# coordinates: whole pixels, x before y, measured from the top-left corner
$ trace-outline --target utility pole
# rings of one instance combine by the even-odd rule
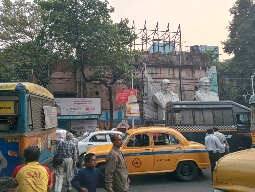
[[[182,90],[182,80],[181,75],[182,69],[181,71],[182,59],[182,48],[181,33],[181,29],[180,24],[178,29],[180,34],[178,35],[180,35],[179,38],[179,77],[180,87],[179,85],[180,93],[180,101],[184,100],[183,99]]]
[[[133,75],[133,70],[132,68],[131,75],[131,80],[132,78],[131,85],[132,90],[133,88],[133,82],[134,84]],[[132,115],[132,128],[134,128],[134,117]]]

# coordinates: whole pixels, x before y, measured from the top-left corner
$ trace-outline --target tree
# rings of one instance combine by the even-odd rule
[[[230,54],[234,54],[234,57],[225,63],[225,65],[222,69],[221,73],[224,74],[225,78],[234,78],[232,82],[230,81],[233,85],[235,84],[238,90],[237,97],[233,99],[239,103],[243,103],[243,99],[242,95],[244,95],[251,91],[251,87],[250,76],[254,73],[255,63],[255,32],[254,34],[255,26],[255,6],[252,0],[237,0],[234,6],[229,10],[233,18],[228,27],[229,32],[228,39],[223,43],[224,47],[223,48],[226,53]]]
[[[48,72],[53,66],[55,62],[56,56],[53,52],[53,50],[47,49],[44,48],[41,43],[38,39],[39,32],[41,31],[42,25],[41,19],[42,11],[39,6],[31,2],[27,2],[24,0],[18,0],[14,1],[8,0],[2,0],[2,4],[0,8],[0,45],[2,49],[1,56],[2,57],[1,61],[1,65],[12,69],[14,77],[10,80],[27,80],[27,74],[31,75],[33,73],[36,78],[38,83],[46,87],[48,83],[49,79],[44,77],[48,77]]]
[[[112,87],[117,81],[122,80],[131,73],[130,70],[132,68],[131,59],[133,55],[133,51],[130,50],[130,46],[135,37],[131,32],[128,26],[128,20],[124,20],[119,23],[113,23],[110,17],[110,13],[114,10],[112,7],[108,7],[108,1],[92,0],[79,0],[71,1],[67,0],[49,1],[40,0],[39,3],[43,9],[50,13],[43,18],[45,25],[44,30],[42,33],[47,46],[55,46],[57,51],[62,53],[63,57],[68,60],[72,69],[78,69],[82,74],[84,81],[88,83],[98,81],[107,88],[109,94],[110,114],[110,126],[113,127],[113,92]]]

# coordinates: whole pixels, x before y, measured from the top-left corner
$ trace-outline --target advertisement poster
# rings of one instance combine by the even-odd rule
[[[137,117],[139,117],[140,116],[139,105],[138,103],[134,104],[127,104],[126,107],[126,116]]]
[[[116,90],[116,102],[120,104],[133,103],[137,103],[137,90],[135,89],[124,89],[120,90]]]
[[[57,127],[58,123],[57,125],[57,111],[56,107],[44,106],[43,105],[45,117],[45,129],[56,127]]]
[[[101,98],[55,98],[55,100],[57,107],[57,114],[58,116],[69,115],[88,115],[92,114],[93,115],[97,115],[95,114],[101,115],[101,109],[102,111],[101,102]]]
[[[94,120],[72,120],[71,123],[71,129],[75,129],[78,133],[82,133],[95,131],[95,130],[97,126],[97,121],[96,119]]]

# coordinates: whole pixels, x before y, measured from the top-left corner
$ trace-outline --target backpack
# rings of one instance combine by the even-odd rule
[[[62,154],[62,149],[60,154],[56,153],[58,152],[58,147],[56,151],[56,152],[53,158],[53,165],[61,165],[64,161],[65,158],[63,152]],[[66,151],[65,146],[63,142],[63,146]]]

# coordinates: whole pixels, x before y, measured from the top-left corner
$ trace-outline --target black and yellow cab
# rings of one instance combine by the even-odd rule
[[[244,150],[233,153],[231,153],[221,158],[216,165],[213,178],[214,192],[254,192],[255,190],[255,184],[254,180],[255,176],[255,148],[251,148],[251,149]]]
[[[180,181],[189,181],[194,180],[200,171],[210,167],[209,157],[204,145],[196,142],[186,140],[186,138],[178,131],[174,129],[165,127],[141,127],[143,128],[131,129],[124,133],[122,138],[123,142],[121,149],[124,154],[127,164],[129,174],[143,174],[152,173],[175,172]],[[105,159],[113,144],[98,146],[92,147],[87,150],[87,153],[93,153],[96,155],[98,162],[97,166],[103,173],[105,168]]]

